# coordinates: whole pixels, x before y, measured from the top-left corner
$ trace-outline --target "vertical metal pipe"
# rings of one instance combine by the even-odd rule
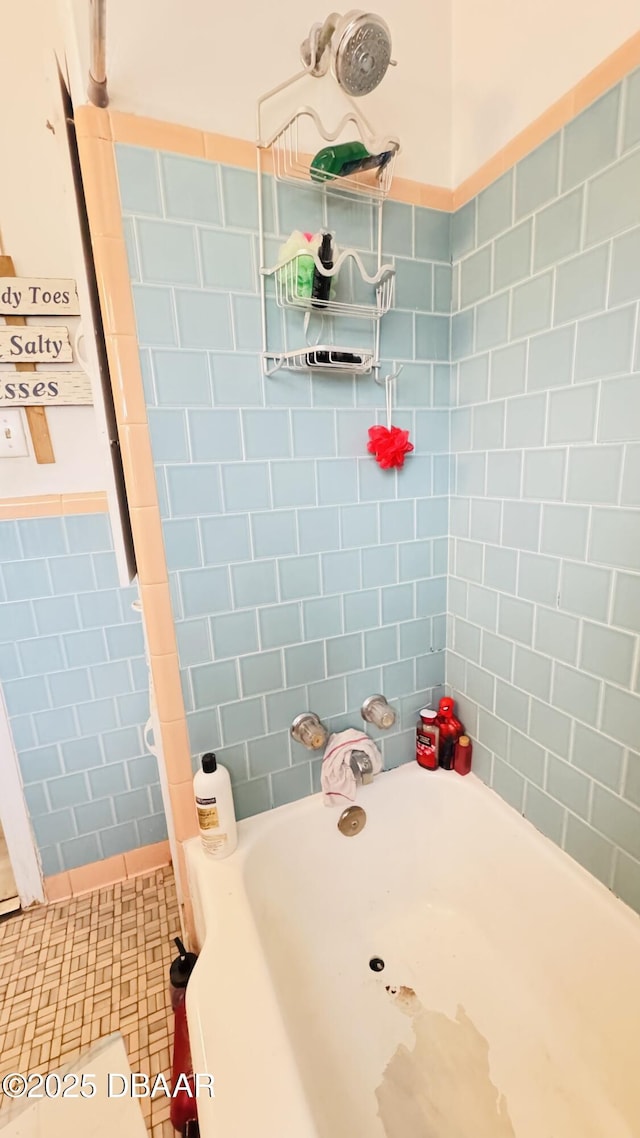
[[[90,38],[91,42],[89,79],[87,93],[90,101],[95,105],[104,108],[109,104],[106,75],[106,0],[90,0]]]

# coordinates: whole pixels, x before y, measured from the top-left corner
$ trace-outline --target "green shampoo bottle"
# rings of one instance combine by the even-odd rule
[[[381,170],[391,159],[395,152],[392,148],[372,156],[362,142],[354,141],[334,145],[321,149],[312,160],[310,171],[312,180],[320,182],[325,181],[331,178],[346,177],[359,172],[377,168]]]

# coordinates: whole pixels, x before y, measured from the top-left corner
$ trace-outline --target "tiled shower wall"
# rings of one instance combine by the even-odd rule
[[[453,357],[458,361],[452,427],[455,474],[451,500],[450,630],[447,681],[462,706],[466,723],[476,739],[475,771],[530,820],[640,911],[640,344],[638,338],[638,299],[640,295],[640,73],[611,91],[460,211],[453,221],[454,286]]]
[[[148,678],[140,614],[130,609],[138,590],[120,588],[107,514],[90,514],[0,522],[0,680],[44,873],[50,875],[167,838],[155,757],[145,752],[141,732],[149,714]]]
[[[288,728],[296,714],[311,707],[333,730],[360,723],[359,708],[366,696],[383,690],[399,709],[397,728],[381,740],[387,767],[412,758],[415,712],[444,683],[449,445],[450,215],[397,203],[385,204],[384,247],[397,265],[397,308],[383,320],[383,357],[403,363],[393,421],[410,429],[416,448],[401,471],[381,471],[366,452],[367,430],[382,414],[384,393],[371,376],[313,376],[281,372],[264,379],[260,359],[256,178],[252,172],[121,145],[118,164],[150,424],[193,760],[212,747],[231,771],[237,812],[241,817],[299,797],[317,787],[319,759],[290,740]],[[335,229],[338,245],[355,245],[372,259],[373,227],[369,207],[335,203],[326,217],[321,196],[264,180],[269,254],[275,264],[278,248],[293,230]],[[285,336],[281,311],[270,307],[271,345]],[[341,326],[349,344],[361,344],[363,327]],[[301,337],[302,327],[287,319],[287,334]]]
[[[365,453],[367,426],[382,415],[382,393],[371,380],[260,374],[255,177],[249,172],[132,147],[118,149],[119,176],[193,758],[214,746],[231,769],[240,817],[298,797],[317,786],[319,761],[290,742],[287,727],[296,713],[311,706],[335,729],[358,722],[358,705],[372,691],[384,690],[400,709],[397,730],[382,740],[387,767],[412,758],[415,709],[441,689],[448,579],[448,680],[476,742],[475,771],[529,819],[636,907],[640,909],[640,649],[640,390],[637,306],[640,295],[640,78],[634,74],[453,216],[451,233],[446,215],[396,203],[385,206],[385,247],[398,269],[397,307],[383,322],[383,356],[406,365],[397,385],[396,422],[410,428],[417,447],[402,473],[382,473]],[[293,229],[335,228],[338,242],[372,250],[371,217],[355,205],[324,216],[319,205],[265,181],[269,257]],[[273,345],[295,330],[295,323],[269,307]]]

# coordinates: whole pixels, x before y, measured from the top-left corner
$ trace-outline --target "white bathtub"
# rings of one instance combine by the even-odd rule
[[[361,834],[347,839],[336,828],[339,811],[325,808],[318,795],[241,823],[238,852],[225,861],[208,861],[196,841],[189,844],[187,857],[202,953],[188,988],[187,1007],[195,1069],[215,1075],[216,1098],[199,1102],[203,1138],[544,1138],[637,1138],[640,1133],[640,919],[475,778],[425,771],[412,764],[380,776],[357,796],[368,817]],[[384,970],[376,974],[368,965],[373,956],[385,960]]]

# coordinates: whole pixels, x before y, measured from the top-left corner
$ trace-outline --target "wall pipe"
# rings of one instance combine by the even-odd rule
[[[104,108],[108,106],[109,100],[107,89],[106,70],[106,0],[90,0],[90,28],[91,46],[89,80],[87,92],[90,102],[95,105]]]

